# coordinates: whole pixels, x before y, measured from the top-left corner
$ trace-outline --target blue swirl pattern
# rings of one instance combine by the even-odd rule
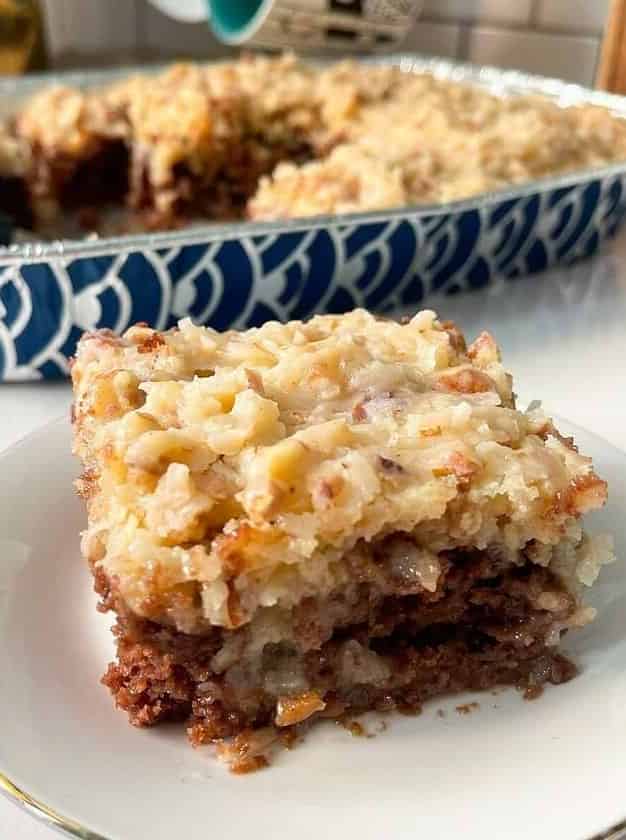
[[[254,327],[269,319],[286,320],[307,318],[316,313],[339,313],[358,306],[388,314],[420,305],[432,291],[454,293],[483,287],[500,277],[513,278],[560,264],[568,264],[594,253],[604,239],[613,235],[626,214],[626,173],[447,213],[391,215],[387,221],[346,224],[339,219],[322,229],[304,222],[302,230],[188,244],[172,248],[158,247],[78,258],[56,257],[47,261],[0,258],[0,380],[10,381],[67,376],[69,359],[83,330],[107,327],[119,333],[138,320],[163,330],[184,316],[217,329]]]

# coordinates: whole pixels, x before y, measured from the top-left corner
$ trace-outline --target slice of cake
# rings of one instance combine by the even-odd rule
[[[138,324],[120,338],[105,330],[82,337],[73,369],[75,451],[85,466],[77,488],[87,503],[89,520],[82,544],[105,608],[116,612],[117,658],[103,679],[134,725],[150,725],[172,717],[183,720],[194,745],[234,736],[238,770],[247,770],[264,762],[257,752],[275,736],[319,717],[339,717],[369,709],[417,709],[424,700],[443,693],[514,683],[535,694],[542,684],[567,681],[576,670],[557,648],[563,632],[591,621],[594,611],[580,602],[581,585],[591,585],[612,551],[608,539],[584,535],[579,518],[606,502],[606,485],[593,471],[592,465],[540,410],[519,411],[494,340],[484,332],[468,348],[460,331],[425,310],[404,324],[357,312],[222,334],[186,321],[164,334]],[[262,727],[259,743],[248,736]]]

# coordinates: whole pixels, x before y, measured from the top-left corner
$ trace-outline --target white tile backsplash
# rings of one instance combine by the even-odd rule
[[[470,32],[468,42],[468,60],[475,63],[511,67],[534,73],[561,78],[587,85],[591,83],[594,74],[598,52],[598,40],[592,38],[547,34],[536,32],[524,32],[494,28],[475,27]]]
[[[108,0],[101,2],[93,0],[45,0],[44,7],[49,50],[54,58],[67,52],[88,56],[102,52],[134,50],[137,43],[137,12],[138,2],[134,0]]]
[[[421,21],[408,36],[405,42],[401,45],[401,49],[416,51],[424,54],[452,58],[458,56],[461,30],[459,25],[443,23]]]
[[[471,21],[486,21],[514,23],[527,23],[529,19],[531,10],[531,0],[425,0],[423,11],[424,15],[435,19],[444,18],[448,20]]]
[[[538,0],[536,20],[539,27],[543,26],[554,27],[563,30],[585,30],[600,34],[604,27],[610,4],[609,0]]]
[[[164,58],[207,58],[220,57],[232,53],[232,49],[223,45],[215,39],[207,23],[186,23],[173,20],[143,0],[140,4],[139,15],[139,24],[142,35],[140,44],[141,48],[150,52],[161,52]]]
[[[609,0],[425,0],[422,13],[413,31],[408,35],[404,48],[424,53],[510,67],[556,76],[588,85],[592,84]],[[118,54],[138,58],[209,58],[227,55],[233,52],[218,43],[205,24],[186,24],[173,21],[152,7],[147,0],[43,0],[46,12],[51,57],[59,63],[101,61],[106,62],[108,56]]]

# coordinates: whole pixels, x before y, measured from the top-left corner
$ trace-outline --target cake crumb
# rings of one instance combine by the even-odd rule
[[[534,700],[540,697],[543,693],[543,686],[536,684],[533,684],[526,686],[523,692],[523,698],[528,701]]]
[[[446,713],[445,710],[440,708],[440,709],[437,710],[437,717],[441,718],[442,719],[446,717]]]
[[[397,711],[402,715],[411,717],[421,715],[423,710],[421,706],[403,705],[398,705]]]
[[[238,760],[232,763],[229,770],[235,775],[245,775],[265,768],[269,766],[269,760],[263,755],[260,755]]]
[[[291,750],[295,748],[301,740],[302,736],[294,726],[281,731],[280,736],[280,741],[284,748]]]
[[[367,734],[365,729],[362,724],[356,721],[345,722],[345,728],[355,737],[363,737]]]
[[[457,712],[462,715],[468,715],[473,711],[479,708],[479,703],[474,701],[469,703],[458,705],[455,707]]]
[[[360,722],[355,720],[343,718],[336,721],[354,737],[364,738],[369,739],[374,738],[376,733],[370,731]]]

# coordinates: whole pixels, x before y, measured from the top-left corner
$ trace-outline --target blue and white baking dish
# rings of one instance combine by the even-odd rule
[[[7,381],[62,377],[68,374],[68,360],[82,331],[104,327],[120,332],[138,320],[165,329],[184,316],[219,329],[250,327],[271,319],[304,319],[316,313],[345,311],[358,305],[387,315],[421,305],[432,291],[454,293],[486,286],[498,277],[513,278],[559,264],[568,264],[594,253],[604,239],[613,235],[626,216],[626,162],[538,181],[444,205],[409,207],[381,212],[266,223],[208,225],[164,233],[14,245],[0,249],[0,379]],[[409,56],[387,58],[407,72],[431,72],[438,77],[477,84],[503,96],[532,92],[549,96],[565,106],[584,102],[602,105],[626,119],[626,99],[541,77]],[[51,78],[0,82],[0,100],[20,100]],[[53,79],[89,87],[121,76],[118,70],[109,73],[64,74]]]

